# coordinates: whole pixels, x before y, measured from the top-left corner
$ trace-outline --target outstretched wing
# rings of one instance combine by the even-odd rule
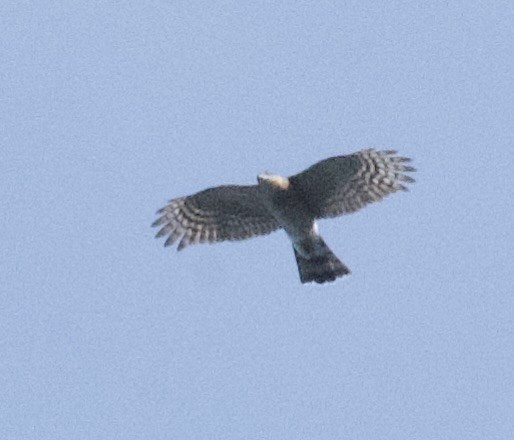
[[[403,173],[415,171],[413,167],[405,165],[410,159],[399,156],[394,150],[379,151],[372,149],[367,149],[349,155],[333,157],[319,162],[300,173],[290,177],[291,185],[300,192],[311,211],[317,218],[332,217],[356,211],[370,203],[377,201],[394,192],[407,189],[402,182],[414,182],[414,179]]]
[[[262,202],[257,185],[249,186],[228,185],[211,188],[186,197],[172,199],[165,207],[158,211],[159,217],[152,226],[163,225],[155,237],[169,236],[165,242],[165,246],[169,246],[180,238],[178,251],[190,244],[231,240],[241,240],[250,238],[254,236],[268,234],[277,229],[279,225]]]

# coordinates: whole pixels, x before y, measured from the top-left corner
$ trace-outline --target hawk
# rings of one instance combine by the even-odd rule
[[[255,236],[268,234],[279,229],[284,229],[292,242],[300,277],[302,283],[312,282],[323,283],[350,273],[349,269],[335,256],[318,233],[316,220],[351,213],[394,192],[407,189],[404,183],[414,182],[413,178],[404,173],[415,171],[413,167],[406,165],[410,158],[398,156],[396,151],[390,150],[380,151],[373,149],[366,149],[352,154],[333,157],[321,161],[294,176],[284,177],[266,172],[257,176],[257,185],[227,185],[210,188],[192,195],[173,199],[163,208],[158,211],[159,218],[151,226],[162,226],[155,237],[167,236],[164,246],[168,246],[179,240],[178,251],[191,244],[248,239]]]

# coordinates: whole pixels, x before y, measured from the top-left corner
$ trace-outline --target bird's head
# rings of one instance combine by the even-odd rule
[[[262,173],[257,176],[257,180],[260,186],[270,187],[274,189],[287,190],[290,184],[289,178],[278,175],[273,174],[266,171],[266,172]]]

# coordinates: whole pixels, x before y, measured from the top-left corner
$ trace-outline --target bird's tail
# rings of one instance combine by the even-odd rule
[[[323,283],[329,281],[333,281],[337,278],[345,275],[350,274],[350,270],[339,260],[326,244],[322,238],[318,236],[306,246],[302,243],[293,246],[298,267],[301,282],[304,283],[315,281],[317,283]],[[296,250],[298,245],[301,251]]]

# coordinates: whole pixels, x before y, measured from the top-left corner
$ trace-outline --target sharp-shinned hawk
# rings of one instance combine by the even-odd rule
[[[352,154],[328,158],[291,177],[284,177],[267,173],[257,176],[258,184],[249,186],[231,185],[213,187],[189,196],[172,199],[165,207],[158,211],[159,217],[152,226],[162,225],[156,237],[168,236],[164,244],[171,245],[180,238],[178,251],[190,244],[231,240],[243,240],[259,235],[264,235],[281,228],[285,230],[292,242],[301,281],[322,283],[350,273],[349,269],[335,256],[318,233],[316,220],[351,213],[394,192],[407,189],[403,183],[415,181],[404,172],[416,171],[413,167],[404,164],[411,159],[398,156],[391,150],[381,151],[367,149]]]

